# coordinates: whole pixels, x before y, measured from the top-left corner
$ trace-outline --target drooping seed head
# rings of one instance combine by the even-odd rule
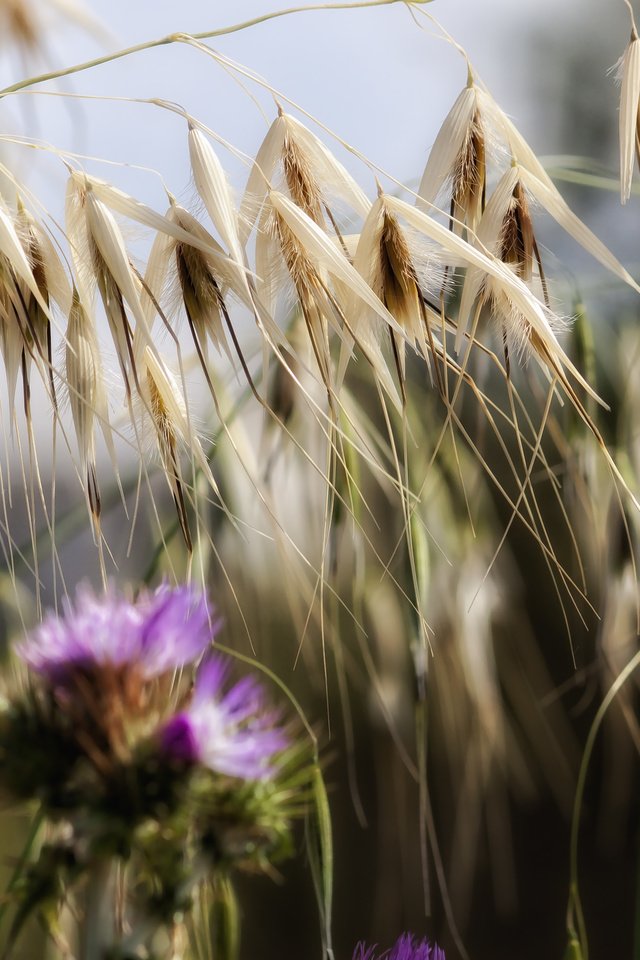
[[[417,207],[427,210],[436,202],[447,184],[451,184],[451,214],[456,220],[474,230],[483,211],[486,179],[487,127],[484,112],[481,107],[481,90],[471,81],[458,97],[441,126],[429,156],[418,190]],[[460,224],[453,224],[456,233],[460,231]]]

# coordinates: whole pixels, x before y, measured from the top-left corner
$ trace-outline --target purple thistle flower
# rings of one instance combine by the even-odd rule
[[[430,944],[425,938],[419,941],[410,934],[406,933],[401,935],[392,948],[381,954],[376,954],[376,947],[368,947],[363,943],[358,944],[353,956],[353,960],[445,960],[445,955],[443,950],[437,946]]]
[[[191,764],[199,763],[221,774],[249,780],[267,779],[274,774],[274,756],[288,745],[288,739],[281,727],[276,726],[278,715],[266,707],[263,688],[253,678],[245,677],[224,693],[223,689],[228,671],[228,663],[219,657],[213,657],[200,667],[192,701],[186,709],[176,715],[166,724],[161,733],[161,746],[164,752],[174,759]]]
[[[74,604],[64,598],[62,616],[49,613],[42,622],[17,649],[17,653],[32,670],[54,683],[63,683],[77,670],[135,665],[145,679],[150,679],[193,661],[204,652],[211,642],[220,623],[212,621],[212,611],[205,595],[190,586],[173,587],[163,584],[154,591],[142,591],[134,603],[111,588],[101,597],[97,597],[88,586],[79,587]]]

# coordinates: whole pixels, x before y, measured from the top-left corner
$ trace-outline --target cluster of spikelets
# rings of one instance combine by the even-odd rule
[[[59,394],[68,396],[79,452],[79,474],[98,536],[102,488],[96,465],[96,433],[100,430],[118,477],[112,418],[96,316],[96,298],[106,316],[123,385],[125,414],[140,452],[147,450],[151,438],[172,494],[185,541],[191,549],[190,513],[196,475],[203,476],[218,500],[222,499],[204,445],[193,424],[176,315],[184,312],[196,356],[220,417],[224,421],[209,362],[209,345],[226,355],[272,420],[281,418],[258,381],[266,381],[271,363],[300,387],[306,374],[319,383],[326,400],[302,390],[319,423],[336,423],[345,377],[355,357],[379,388],[381,400],[406,415],[407,349],[424,361],[426,376],[455,424],[459,419],[454,407],[463,381],[480,395],[468,369],[471,349],[482,348],[480,318],[490,314],[504,350],[503,375],[509,379],[512,354],[534,357],[550,381],[552,393],[560,390],[597,434],[577,391],[594,392],[561,346],[534,226],[534,206],[542,207],[584,247],[636,291],[637,283],[587,227],[572,213],[522,136],[470,72],[468,83],[452,107],[434,144],[414,203],[388,193],[380,185],[373,203],[317,135],[280,108],[254,160],[241,206],[237,209],[224,170],[208,136],[197,121],[189,117],[188,144],[194,183],[217,236],[172,197],[163,215],[104,181],[73,168],[68,181],[65,230],[69,253],[61,256],[49,232],[18,199],[16,209],[0,206],[0,303],[1,341],[13,421],[16,386],[21,376],[24,412],[30,423],[31,376],[35,366],[48,392],[52,415],[59,424]],[[157,234],[144,271],[134,266],[120,223],[122,219],[148,227]],[[238,303],[254,322],[262,344],[263,368],[253,373],[236,331]],[[303,321],[308,350],[296,350],[282,323],[293,314]],[[57,362],[54,329],[63,343],[64,363]],[[530,441],[535,462],[540,442]],[[184,454],[192,460],[185,474]]]
[[[121,863],[127,877],[121,905],[112,904],[108,931],[102,935],[101,949],[132,949],[151,942],[159,927],[171,928],[180,914],[189,913],[200,882],[217,880],[224,886],[232,869],[270,870],[278,859],[291,853],[291,821],[309,802],[310,760],[282,724],[281,714],[268,706],[262,686],[250,676],[229,684],[229,663],[209,650],[218,627],[205,597],[190,588],[161,588],[140,593],[134,603],[112,590],[99,599],[85,589],[60,617],[50,614],[16,650],[27,671],[24,682],[3,701],[0,716],[1,789],[7,801],[38,801],[47,829],[46,842],[13,891],[18,905],[10,943],[32,911],[51,920],[83,879],[108,874],[112,864]],[[127,928],[140,942],[126,946]],[[99,923],[88,905],[86,924]]]

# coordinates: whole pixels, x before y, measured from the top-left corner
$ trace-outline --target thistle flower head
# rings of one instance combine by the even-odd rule
[[[212,611],[205,596],[188,586],[172,588],[164,584],[152,592],[142,591],[134,603],[111,588],[103,597],[96,597],[87,586],[79,590],[74,605],[68,600],[63,601],[64,611],[60,618],[51,612],[17,649],[19,656],[31,669],[51,683],[64,685],[78,670],[98,671],[102,668],[119,668],[134,664],[145,679],[151,679],[195,660],[210,643],[217,625],[212,623]]]
[[[444,951],[437,946],[429,943],[426,939],[418,940],[408,933],[401,935],[392,948],[384,953],[376,953],[377,947],[368,947],[363,943],[358,944],[353,956],[353,960],[445,960]]]
[[[274,773],[274,756],[287,746],[288,739],[282,728],[277,726],[278,716],[267,707],[262,687],[252,678],[246,677],[223,692],[228,671],[227,663],[217,656],[207,661],[199,671],[193,699],[188,708],[172,717],[161,732],[162,750],[176,760],[190,764],[199,763],[221,774],[249,780],[267,779]]]

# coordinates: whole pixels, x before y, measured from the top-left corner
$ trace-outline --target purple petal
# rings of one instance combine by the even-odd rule
[[[425,939],[419,941],[410,934],[406,933],[401,935],[394,945],[390,950],[376,955],[376,947],[367,947],[363,941],[357,944],[352,960],[445,960],[445,954],[438,946],[432,945]]]
[[[141,630],[141,650],[145,673],[150,676],[158,675],[197,659],[211,643],[221,622],[212,623],[212,612],[205,595],[188,586],[173,589],[164,583],[151,597],[145,597],[141,604],[145,616]]]
[[[289,743],[287,736],[277,724],[279,714],[266,709],[262,687],[252,678],[244,678],[225,693],[223,688],[228,670],[227,662],[219,657],[212,657],[199,669],[193,701],[185,711],[168,724],[169,729],[178,718],[183,726],[188,720],[189,735],[193,740],[198,762],[221,774],[249,780],[266,779],[273,775],[277,756]],[[162,746],[172,755],[171,746],[167,747],[166,728],[161,737]],[[170,730],[169,741],[175,734],[175,730]]]
[[[223,686],[229,670],[229,663],[221,657],[212,656],[202,663],[198,671],[193,704],[204,703],[216,697]]]
[[[52,683],[64,683],[71,672],[79,668],[93,668],[107,664],[119,666],[130,664],[138,666],[147,678],[151,678],[191,662],[201,655],[211,642],[218,625],[211,622],[211,609],[205,596],[191,587],[171,588],[165,583],[153,593],[143,591],[134,603],[111,587],[99,598],[86,585],[78,588],[74,606],[67,598],[63,602],[62,616],[50,613],[15,650],[32,670],[45,676]]]
[[[183,713],[173,717],[162,730],[160,742],[162,751],[171,758],[189,764],[195,764],[199,759],[199,752],[197,742],[189,716]]]

